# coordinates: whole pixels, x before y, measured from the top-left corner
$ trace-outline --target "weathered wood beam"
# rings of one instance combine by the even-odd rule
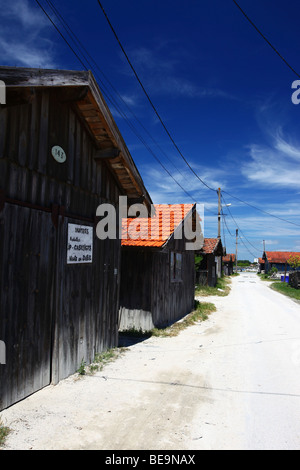
[[[138,198],[128,198],[128,205],[139,204],[143,204],[145,200],[145,196],[144,195]]]
[[[67,102],[82,101],[87,95],[89,90],[88,86],[74,86],[70,87],[59,87],[56,89],[57,97],[61,102]]]
[[[117,148],[106,148],[108,149],[97,150],[94,156],[94,158],[95,160],[112,159],[119,157],[120,153],[120,150]]]
[[[31,104],[35,98],[35,91],[33,88],[29,87],[29,88],[20,89],[14,88],[7,88],[6,93],[6,105],[2,105],[3,107],[7,107],[14,106],[22,104]]]

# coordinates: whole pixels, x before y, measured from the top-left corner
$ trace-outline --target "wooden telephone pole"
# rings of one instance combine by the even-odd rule
[[[237,265],[238,249],[238,229],[236,229],[236,274],[237,272]]]
[[[220,240],[221,236],[221,190],[222,189],[218,188],[218,237]]]

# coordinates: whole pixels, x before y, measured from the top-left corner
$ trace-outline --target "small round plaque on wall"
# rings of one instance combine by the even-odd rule
[[[54,146],[51,151],[53,158],[59,163],[64,163],[66,160],[66,154],[64,150],[59,146]]]

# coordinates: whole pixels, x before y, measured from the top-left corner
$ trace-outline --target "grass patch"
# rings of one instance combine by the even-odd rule
[[[278,279],[274,278],[269,274],[261,273],[257,273],[257,274],[261,280],[265,281],[274,282],[281,282],[281,279]]]
[[[105,365],[112,362],[121,356],[125,352],[126,348],[112,348],[108,350],[101,353],[96,353],[93,363],[87,366],[85,361],[83,359],[78,370],[77,371],[79,375],[83,375],[92,374],[103,369]]]
[[[0,446],[3,446],[5,442],[6,438],[10,432],[10,429],[4,425],[1,418],[0,419]]]
[[[300,289],[295,289],[285,282],[275,282],[270,285],[270,286],[272,289],[285,295],[293,299],[300,301]]]
[[[215,287],[205,286],[196,286],[195,293],[196,296],[227,296],[230,292],[231,279],[228,277],[222,276],[224,277],[218,278],[217,283]]]
[[[195,300],[195,304],[194,311],[189,314],[182,319],[166,327],[158,328],[154,328],[149,331],[147,331],[132,329],[125,330],[118,333],[121,335],[139,338],[150,338],[151,336],[162,337],[170,337],[177,336],[179,332],[188,327],[200,321],[205,321],[211,313],[216,311],[216,308],[214,304],[206,302],[200,302],[197,300]]]
[[[184,329],[200,321],[205,321],[211,313],[216,311],[216,308],[214,304],[205,302],[200,302],[196,300],[195,303],[195,310],[186,316],[183,320],[179,320],[179,321],[165,328],[156,328],[151,331],[152,336],[165,337],[171,337],[176,336]]]

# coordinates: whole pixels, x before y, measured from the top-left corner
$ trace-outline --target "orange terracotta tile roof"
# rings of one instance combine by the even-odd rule
[[[206,254],[210,254],[214,252],[218,245],[219,241],[219,239],[217,238],[204,238],[204,243],[202,248],[201,251]]]
[[[235,260],[235,254],[227,254],[227,255],[222,257],[223,262],[234,262]]]
[[[258,258],[258,262],[261,264],[265,264],[265,260],[262,258]]]
[[[283,263],[287,262],[288,258],[291,256],[299,256],[300,258],[300,252],[278,252],[266,251],[265,253],[267,257],[267,261],[270,263]]]
[[[194,204],[177,204],[171,205],[163,204],[154,205],[155,211],[155,215],[151,218],[124,218],[122,221],[122,246],[161,247],[166,243],[177,227],[181,224],[184,219],[190,212],[194,206]]]

